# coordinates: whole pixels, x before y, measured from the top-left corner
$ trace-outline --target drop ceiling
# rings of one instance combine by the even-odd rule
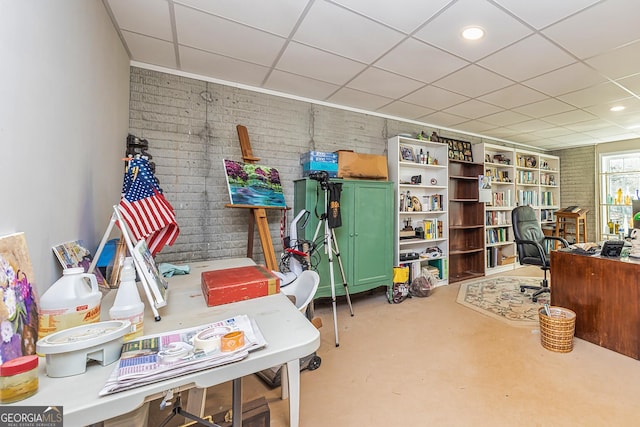
[[[134,64],[201,76],[207,79],[411,121],[441,129],[448,129],[547,150],[640,138],[640,0],[267,0],[103,0]],[[472,43],[460,37],[462,28],[475,24],[485,29],[485,37]],[[613,105],[626,107],[620,112],[611,112]]]

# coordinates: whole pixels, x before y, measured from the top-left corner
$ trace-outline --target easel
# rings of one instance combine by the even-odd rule
[[[253,248],[254,226],[257,226],[258,231],[265,259],[266,266],[269,270],[276,271],[279,269],[274,250],[268,223],[266,212],[267,209],[275,209],[282,210],[282,207],[243,205],[226,204],[225,207],[252,209],[249,213],[247,255],[248,259],[253,257]],[[261,159],[253,156],[252,150],[247,129],[244,125],[237,125],[237,130],[241,148],[243,162],[254,164]]]
[[[166,300],[160,295],[152,291],[155,284],[150,283],[144,272],[145,266],[141,264],[139,260],[134,255],[134,247],[138,242],[134,243],[134,239],[130,235],[130,233],[118,210],[117,204],[113,206],[114,212],[111,217],[110,221],[95,254],[94,258],[87,271],[89,273],[94,271],[100,255],[111,233],[116,222],[117,221],[121,230],[122,234],[127,246],[130,256],[133,258],[134,264],[143,288],[156,321],[162,320],[157,309],[157,308],[166,305]]]

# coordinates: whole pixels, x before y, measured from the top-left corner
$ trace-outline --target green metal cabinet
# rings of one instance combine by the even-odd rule
[[[393,182],[331,179],[331,182],[343,183],[340,201],[342,226],[334,229],[350,294],[361,292],[382,286],[388,287],[392,284],[393,264],[393,225],[394,221],[393,210]],[[306,226],[298,231],[298,239],[312,240],[315,234],[320,215],[325,212],[324,194],[318,181],[305,178],[294,182],[294,216],[304,209],[310,212],[309,219]],[[321,280],[316,297],[331,297],[331,283],[329,273],[329,264],[323,246],[314,257]],[[343,283],[338,261],[335,255],[333,264],[336,294],[345,295]],[[323,242],[324,226],[321,225],[316,242]]]

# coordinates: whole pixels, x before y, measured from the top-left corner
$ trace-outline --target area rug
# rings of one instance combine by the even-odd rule
[[[538,314],[539,308],[550,301],[550,293],[545,293],[539,296],[537,302],[532,302],[531,295],[534,291],[526,289],[524,293],[520,291],[520,284],[539,285],[542,279],[531,277],[495,277],[461,283],[457,298],[457,302],[476,311],[515,326],[535,326],[539,325]]]

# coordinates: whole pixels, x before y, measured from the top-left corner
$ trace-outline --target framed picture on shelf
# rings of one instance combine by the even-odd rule
[[[416,161],[415,156],[415,154],[412,147],[410,146],[403,145],[399,145],[400,155],[401,160],[403,161],[414,162]]]
[[[446,140],[448,144],[448,155],[449,159],[460,160],[471,162],[473,162],[473,157],[472,150],[470,142],[448,139],[450,140]]]

